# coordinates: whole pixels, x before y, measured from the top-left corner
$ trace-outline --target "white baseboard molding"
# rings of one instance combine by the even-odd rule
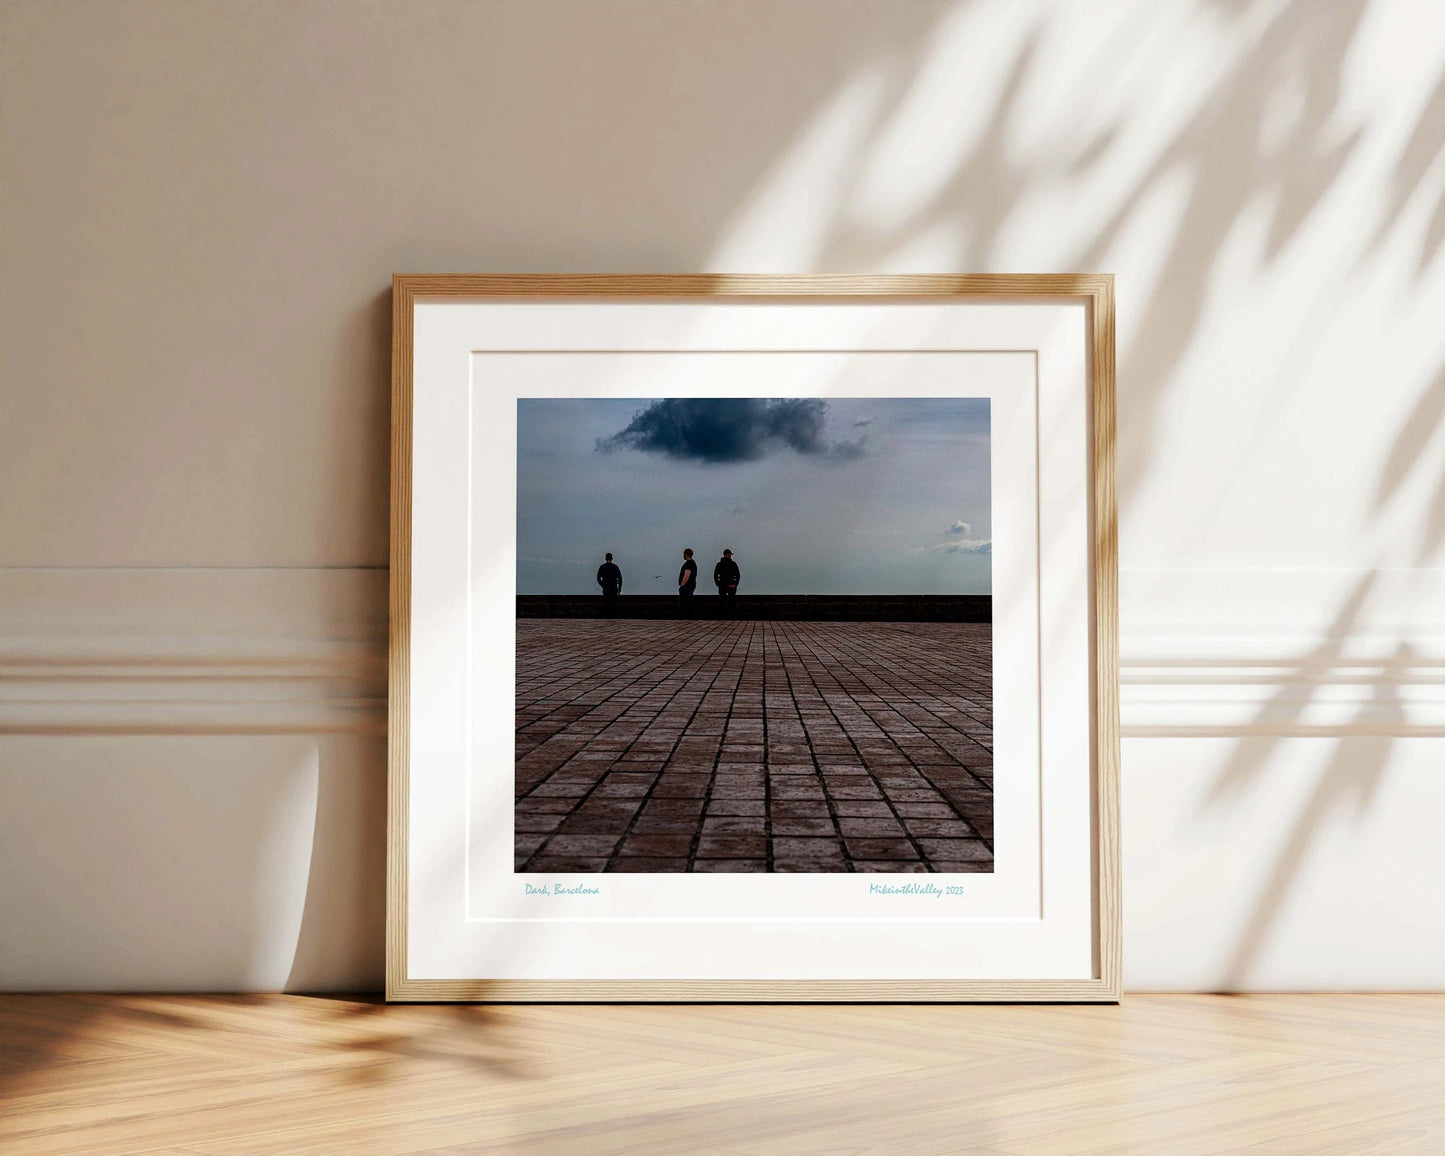
[[[0,734],[118,733],[157,734],[382,733],[386,717],[387,574],[375,569],[140,570],[99,568],[79,570],[0,570]]]
[[[381,733],[386,714],[387,574],[378,569],[96,569],[0,569],[0,733]],[[1122,575],[1121,711],[1124,734],[1133,737],[1356,734],[1445,735],[1445,572],[1437,570],[1234,570],[1125,570]]]
[[[1121,720],[1125,735],[1137,737],[1206,737],[1255,734],[1311,736],[1381,734],[1416,736],[1445,734],[1445,570],[1276,569],[1126,570],[1121,573]]]

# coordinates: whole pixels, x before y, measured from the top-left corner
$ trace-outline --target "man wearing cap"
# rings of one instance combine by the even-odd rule
[[[724,548],[721,558],[714,568],[714,580],[719,596],[734,597],[740,581],[740,570],[732,558],[732,551]]]

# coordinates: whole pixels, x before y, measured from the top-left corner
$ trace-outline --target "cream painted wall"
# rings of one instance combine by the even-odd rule
[[[885,0],[301,3],[11,1],[0,7],[0,663],[0,987],[331,989],[380,985],[389,281],[393,271],[1115,271],[1119,281],[1127,985],[1144,988],[1445,987],[1445,679],[1445,257],[1445,8],[1431,0],[1219,0],[893,3]]]

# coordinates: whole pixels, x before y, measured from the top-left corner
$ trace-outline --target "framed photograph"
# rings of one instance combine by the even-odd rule
[[[396,1000],[1117,1000],[1120,978],[1113,296],[1110,276],[400,276],[394,286],[387,997]]]

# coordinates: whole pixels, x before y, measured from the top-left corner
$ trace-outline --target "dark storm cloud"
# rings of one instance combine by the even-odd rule
[[[670,399],[657,400],[635,414],[625,428],[613,435],[595,440],[597,452],[608,453],[629,449],[707,463],[726,463],[756,460],[783,449],[834,460],[850,460],[863,454],[863,441],[829,444],[823,436],[828,404],[824,399]]]

